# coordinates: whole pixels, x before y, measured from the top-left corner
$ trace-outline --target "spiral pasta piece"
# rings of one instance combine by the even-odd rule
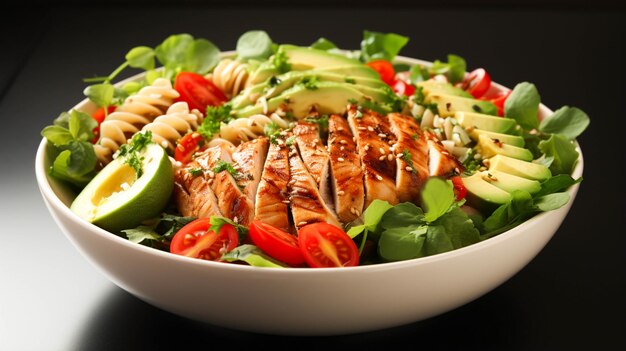
[[[164,78],[159,78],[154,81],[152,85],[144,87],[140,91],[126,99],[123,104],[116,109],[116,111],[108,115],[106,119],[100,124],[100,139],[94,147],[97,156],[100,162],[104,165],[108,164],[112,159],[113,154],[118,150],[121,145],[126,143],[128,139],[146,125],[150,123],[158,116],[162,116],[180,94],[174,90],[169,80]]]
[[[213,82],[221,91],[225,93],[228,98],[238,95],[240,91],[244,89],[249,76],[248,68],[247,64],[233,59],[225,58],[218,63],[210,77]]]
[[[228,123],[222,123],[219,134],[215,138],[227,140],[235,145],[240,143],[254,139],[264,134],[264,127],[270,123],[274,123],[280,128],[284,129],[289,127],[289,122],[276,113],[273,113],[268,116],[261,114],[253,115],[249,117],[232,120]]]
[[[190,111],[187,102],[176,102],[168,108],[166,114],[159,116],[152,122],[143,126],[142,131],[152,131],[152,141],[173,152],[177,141],[183,136],[188,133],[196,130],[202,121],[203,117],[201,113],[197,110]]]

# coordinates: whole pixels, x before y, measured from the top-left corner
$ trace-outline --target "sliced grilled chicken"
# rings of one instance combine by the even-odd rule
[[[196,156],[195,160],[208,174],[210,178],[209,183],[217,199],[218,206],[222,216],[232,219],[234,221],[243,225],[248,225],[254,217],[254,205],[250,199],[244,194],[238,186],[234,176],[226,169],[218,171],[221,165],[232,166],[232,158],[227,145],[221,144],[210,148]],[[235,175],[239,177],[240,173]]]
[[[255,219],[273,226],[287,232],[291,231],[289,216],[288,184],[290,176],[289,163],[289,151],[285,143],[284,139],[277,139],[279,144],[270,143],[256,195],[255,208]],[[262,168],[258,164],[257,167]]]
[[[209,183],[212,180],[206,172],[203,172],[201,167],[197,162],[193,161],[184,167],[179,169],[175,173],[174,199],[180,213],[184,216],[188,217],[207,218],[213,216],[222,216],[218,204],[217,199]]]
[[[308,224],[320,222],[326,222],[337,226],[341,228],[341,225],[332,211],[325,203],[322,199],[319,190],[315,181],[306,168],[296,147],[293,145],[289,147],[289,163],[290,179],[288,184],[289,194],[289,199],[291,206],[291,211],[295,227],[298,229]]]
[[[258,185],[261,179],[263,168],[267,154],[269,141],[265,136],[251,141],[242,143],[238,145],[232,154],[232,158],[235,164],[235,168],[243,174],[237,181],[238,186],[242,189],[244,194],[255,204]]]
[[[320,132],[317,124],[305,122],[298,122],[293,129],[293,133],[296,137],[295,139],[301,156],[308,171],[315,181],[322,197],[327,206],[333,207],[333,199],[330,191],[329,176],[329,153],[320,139]]]
[[[400,202],[412,202],[417,203],[421,200],[419,196],[422,185],[429,176],[428,161],[428,144],[421,129],[413,117],[396,113],[390,113],[388,117],[391,129],[397,140],[393,150],[396,155],[397,172],[396,175],[396,186],[398,197]]]
[[[332,184],[334,203],[337,216],[341,222],[348,223],[358,218],[363,211],[364,199],[363,171],[361,167],[361,162],[357,153],[357,147],[352,134],[347,120],[339,115],[331,115],[329,119],[329,125],[328,148],[330,157],[331,171],[330,179]]]
[[[364,208],[368,207],[374,199],[384,200],[392,204],[398,204],[398,197],[395,184],[396,172],[396,161],[393,154],[390,150],[390,146],[396,143],[395,136],[391,133],[389,124],[387,118],[373,111],[364,109],[360,110],[353,105],[348,108],[348,120],[351,130],[355,137],[358,153],[362,163],[362,167],[364,174],[365,198]]]
[[[430,132],[426,131],[424,133],[428,144],[429,152],[429,175],[434,176],[442,176],[446,177],[452,174],[461,172],[463,168],[459,161],[447,151],[436,136]]]

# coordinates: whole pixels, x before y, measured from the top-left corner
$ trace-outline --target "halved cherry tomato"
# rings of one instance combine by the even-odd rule
[[[298,238],[292,235],[270,225],[257,220],[254,220],[249,227],[249,236],[254,244],[273,258],[291,265],[298,265],[304,263],[304,258],[298,244]]]
[[[174,159],[184,164],[189,163],[192,159],[193,154],[204,146],[204,139],[202,135],[196,132],[192,132],[187,134],[180,139],[177,143],[174,153]]]
[[[380,76],[382,80],[386,83],[391,86],[394,84],[395,78],[395,71],[392,64],[389,61],[380,59],[381,60],[376,60],[366,63],[369,67],[373,68]]]
[[[299,246],[308,265],[315,268],[322,267],[336,267],[357,266],[359,263],[359,254],[358,249],[354,241],[341,229],[333,225],[323,222],[306,225],[298,231]]]
[[[465,198],[467,194],[467,190],[465,186],[461,177],[461,176],[457,175],[450,178],[454,187],[454,192],[456,200],[459,201]]]
[[[486,100],[492,102],[497,108],[498,113],[499,117],[504,115],[504,104],[506,100],[511,93],[510,89],[509,91],[504,91],[500,92],[494,97],[481,97],[480,100]]]
[[[415,92],[415,87],[412,85],[402,80],[395,80],[392,86],[393,90],[399,95],[412,96]]]
[[[94,137],[91,142],[95,144],[99,139],[100,137],[100,126],[102,122],[103,122],[107,115],[115,111],[116,107],[117,106],[108,106],[107,109],[106,114],[104,107],[99,107],[92,115],[92,117],[98,124],[93,130]]]
[[[223,254],[232,250],[239,245],[238,233],[232,225],[228,224],[223,225],[217,234],[209,229],[211,225],[209,218],[199,218],[187,224],[178,231],[173,238],[170,245],[170,252],[176,254],[194,258],[215,261],[219,261]]]
[[[489,89],[491,85],[491,79],[489,75],[486,70],[482,68],[479,68],[469,73],[467,77],[462,83],[461,87],[465,90],[469,92],[474,98],[479,98],[483,96]]]
[[[204,114],[206,110],[207,106],[217,106],[222,104],[228,100],[222,91],[211,81],[198,74],[191,72],[181,72],[176,77],[174,85],[175,90],[181,95],[176,101],[183,101],[188,103],[190,109],[196,109]]]

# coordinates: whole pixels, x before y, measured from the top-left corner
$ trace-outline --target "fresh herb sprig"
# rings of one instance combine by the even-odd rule
[[[143,174],[143,165],[144,157],[140,155],[140,151],[144,149],[149,143],[152,143],[152,132],[148,130],[147,131],[134,134],[131,139],[130,143],[121,145],[114,157],[123,159],[123,162],[127,164],[135,170],[137,178],[141,177]]]

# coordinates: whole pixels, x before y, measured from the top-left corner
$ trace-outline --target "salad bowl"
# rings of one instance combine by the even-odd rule
[[[83,220],[68,208],[76,194],[59,181],[49,176],[47,171],[51,163],[46,151],[48,143],[44,138],[38,148],[35,164],[38,185],[48,210],[65,235],[87,260],[116,285],[144,301],[171,313],[222,327],[260,333],[287,335],[332,335],[358,333],[394,327],[426,319],[452,310],[476,299],[497,287],[523,269],[542,249],[561,225],[574,201],[579,185],[575,184],[569,189],[570,201],[558,210],[541,213],[518,226],[496,236],[472,245],[448,252],[411,260],[345,268],[263,268],[201,260],[175,255],[131,242]],[[579,179],[583,171],[582,151],[578,148],[580,156],[572,176]],[[73,108],[89,112],[96,107],[86,99]],[[409,64],[429,64],[423,61],[400,56],[397,61]],[[546,106],[540,105],[540,118],[553,113]],[[490,89],[506,89],[494,83]]]

